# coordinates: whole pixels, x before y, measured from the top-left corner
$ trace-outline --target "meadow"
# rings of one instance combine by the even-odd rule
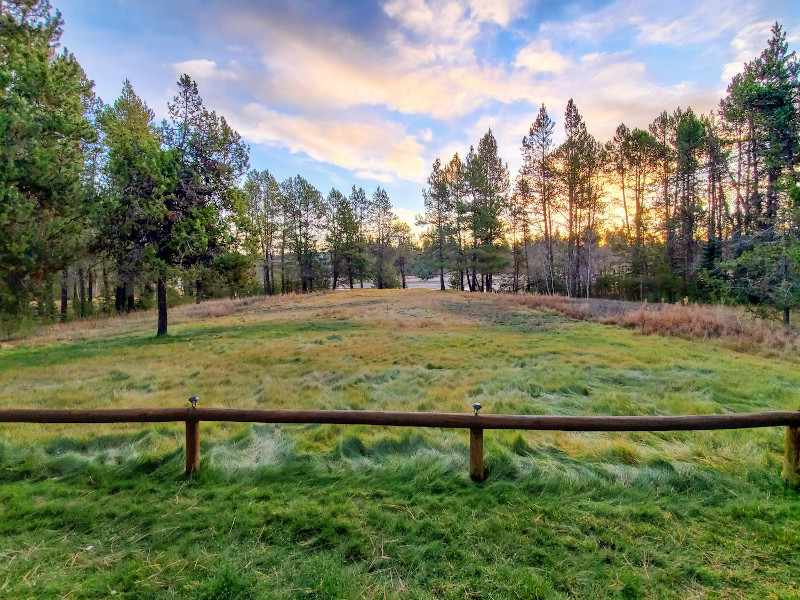
[[[777,428],[734,431],[642,433],[485,432],[487,480],[477,485],[468,478],[468,433],[463,431],[308,425],[256,426],[203,422],[201,467],[190,479],[184,475],[182,425],[0,425],[0,598],[386,598],[409,599],[458,598],[800,598],[800,494],[780,479],[784,430]],[[201,406],[395,410],[466,412],[478,400],[486,413],[634,415],[700,414],[800,409],[800,373],[796,353],[763,340],[749,348],[717,336],[661,335],[638,321],[618,325],[584,320],[560,307],[502,296],[416,290],[358,290],[323,294],[208,302],[172,310],[169,337],[154,338],[154,313],[56,326],[0,348],[0,407],[188,407],[188,396],[199,395]]]

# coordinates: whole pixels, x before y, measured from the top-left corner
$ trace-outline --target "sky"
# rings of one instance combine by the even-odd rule
[[[380,185],[387,190],[399,216],[410,222],[423,208],[421,191],[436,156],[448,161],[456,151],[463,157],[490,127],[513,177],[520,167],[520,144],[543,102],[556,122],[558,137],[567,100],[573,98],[592,133],[601,141],[610,138],[619,123],[645,128],[661,111],[690,106],[698,113],[715,109],[733,75],[764,48],[776,19],[787,29],[791,48],[800,50],[800,0],[672,0],[668,2],[639,0],[556,2],[549,0],[360,0],[351,2],[327,0],[94,0],[51,0],[66,20],[62,44],[76,55],[103,101],[114,102],[126,77],[159,117],[163,117],[183,72],[195,79],[206,105],[224,116],[251,147],[251,168],[268,169],[279,181],[300,173],[326,195],[333,186],[347,193],[353,184],[372,192]]]

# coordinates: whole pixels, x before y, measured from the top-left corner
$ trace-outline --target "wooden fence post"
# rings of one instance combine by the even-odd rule
[[[788,426],[786,430],[786,439],[784,463],[782,475],[784,480],[790,485],[795,486],[800,486],[800,427]]]
[[[484,475],[483,437],[483,428],[470,428],[470,477],[475,481],[484,481]]]
[[[193,473],[199,465],[200,457],[200,424],[199,420],[190,420],[186,419],[186,474],[188,475]]]

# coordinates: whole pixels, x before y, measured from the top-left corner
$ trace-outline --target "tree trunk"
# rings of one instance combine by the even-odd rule
[[[157,336],[162,336],[167,334],[167,327],[168,323],[167,318],[167,294],[166,279],[164,276],[160,276],[157,281],[157,295],[158,317]]]
[[[446,290],[444,278],[444,268],[440,266],[440,291],[444,291]],[[405,289],[405,284],[403,286]]]
[[[125,287],[127,295],[127,304],[126,309],[129,313],[135,311],[135,297],[133,284],[128,283]]]
[[[623,204],[625,223],[626,227],[627,241],[629,241],[631,236],[631,232],[630,228],[628,212],[625,191],[625,179],[623,174],[621,181],[621,189]]]
[[[110,312],[110,286],[109,284],[107,270],[105,266],[103,266],[102,271],[103,290],[104,296],[104,305],[103,312]]]
[[[67,320],[68,291],[68,270],[64,269],[62,273],[61,291],[60,312],[60,318],[62,322]]]
[[[202,292],[202,282],[200,279],[196,279],[195,284],[195,301],[197,305],[201,302]]]
[[[285,241],[283,241],[281,248],[280,262],[281,282],[281,294],[286,294],[286,285],[285,262]]]
[[[127,297],[127,293],[124,285],[117,285],[116,289],[115,298],[115,310],[121,314],[124,310]]]
[[[79,304],[80,302],[79,313],[82,318],[86,315],[86,289],[84,275],[84,271],[82,267],[78,269],[79,289]]]
[[[53,281],[52,276],[48,276],[45,283],[45,292],[44,296],[45,310],[44,316],[50,321],[55,320],[55,307],[53,293]]]
[[[787,327],[791,326],[790,325],[790,308],[786,306],[783,310],[783,324]]]
[[[269,258],[269,253],[264,254],[264,293],[270,296],[272,295],[272,283],[269,279],[269,265],[270,261]]]

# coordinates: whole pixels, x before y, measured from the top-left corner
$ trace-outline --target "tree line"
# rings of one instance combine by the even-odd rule
[[[111,104],[102,103],[75,57],[59,45],[64,21],[46,0],[1,1],[0,10],[0,79],[4,83],[0,97],[0,227],[0,317],[7,332],[25,318],[50,321],[87,316],[97,311],[122,313],[155,305],[158,309],[158,336],[167,333],[168,306],[181,298],[256,293],[313,292],[343,283],[352,287],[370,281],[380,288],[403,285],[415,248],[409,227],[396,218],[387,192],[379,187],[372,195],[355,186],[348,197],[334,189],[325,197],[301,175],[279,183],[269,172],[249,168],[249,148],[221,115],[205,107],[196,83],[185,74],[177,82],[178,92],[167,106],[168,118],[157,123],[154,112],[125,80],[120,96]],[[254,280],[255,262],[263,276],[263,287]]]
[[[411,261],[415,255],[415,243],[409,226],[397,218],[386,190],[379,187],[369,196],[362,187],[353,186],[348,196],[333,188],[326,197],[300,175],[279,183],[268,170],[261,171],[254,169],[247,174],[232,216],[238,238],[237,247],[259,262],[264,294],[299,292],[303,293],[343,286],[363,288],[366,280],[379,289],[404,286]]]
[[[675,301],[686,297],[707,302],[734,301],[782,311],[788,325],[789,311],[800,303],[800,171],[800,67],[795,52],[789,52],[785,31],[776,22],[766,48],[734,77],[716,111],[700,116],[690,108],[661,112],[645,130],[619,124],[612,139],[602,143],[592,135],[573,100],[568,101],[563,118],[563,142],[555,144],[555,122],[544,104],[521,142],[522,167],[511,183],[507,165],[499,158],[491,130],[461,159],[457,153],[447,162],[435,160],[425,188],[424,256],[438,274],[441,289],[492,290],[497,276],[502,289],[579,297],[599,296],[633,300]]]
[[[50,321],[157,306],[159,335],[167,332],[167,307],[177,302],[226,295],[309,292],[340,287],[404,287],[409,274],[438,280],[439,288],[613,297],[623,299],[734,301],[782,310],[786,318],[800,300],[798,217],[800,205],[800,66],[777,23],[765,50],[734,77],[717,111],[699,116],[689,108],[660,113],[646,130],[619,125],[612,139],[604,143],[593,136],[572,99],[564,112],[562,143],[556,144],[556,124],[544,104],[521,141],[522,169],[512,177],[490,130],[461,157],[434,161],[423,195],[424,213],[417,216],[418,237],[396,216],[386,189],[321,192],[301,175],[279,182],[269,171],[250,168],[248,147],[223,117],[204,105],[196,83],[184,74],[161,122],[126,80],[119,97],[109,105],[100,100],[75,57],[59,45],[64,20],[45,0],[2,0],[0,15],[0,141],[0,319],[7,331],[25,320]]]

